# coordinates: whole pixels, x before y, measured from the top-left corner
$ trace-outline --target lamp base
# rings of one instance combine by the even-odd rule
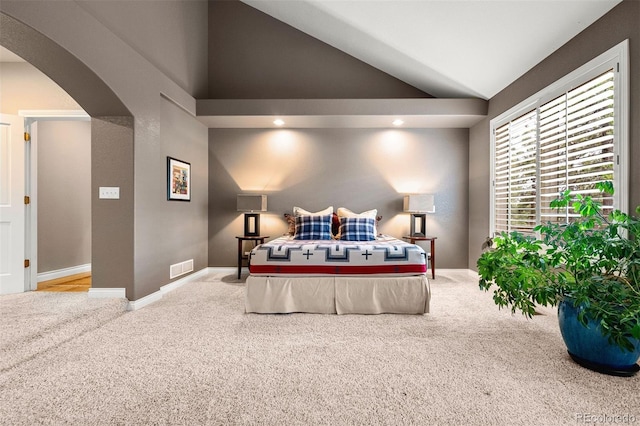
[[[415,237],[422,237],[426,236],[426,214],[417,214],[411,214],[410,231],[410,236]]]
[[[244,236],[260,236],[260,215],[256,213],[244,213]]]

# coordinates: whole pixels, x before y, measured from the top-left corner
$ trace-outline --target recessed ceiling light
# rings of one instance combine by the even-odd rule
[[[392,124],[395,126],[400,126],[404,124],[404,121],[400,119],[397,119],[392,122]]]
[[[277,126],[281,126],[285,124],[285,122],[281,119],[277,119],[272,122]]]

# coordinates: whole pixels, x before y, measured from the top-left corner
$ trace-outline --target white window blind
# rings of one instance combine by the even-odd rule
[[[612,180],[617,194],[613,197],[599,198],[605,214],[615,208],[625,210],[627,204],[628,172],[626,155],[628,147],[628,44],[624,42],[492,121],[492,175],[493,185],[491,219],[491,230],[493,235],[503,232],[518,231],[532,234],[536,224],[549,222],[564,223],[575,217],[572,206],[560,211],[549,207],[551,201],[566,189],[585,195],[600,196],[593,186],[595,182]]]
[[[536,166],[537,144],[537,116],[536,111],[532,111],[497,129],[495,137],[495,178],[494,182],[495,200],[495,228],[497,232],[516,230],[523,232],[529,232],[536,224]]]
[[[549,204],[562,191],[569,188],[572,192],[594,196],[598,193],[593,187],[594,182],[614,180],[614,71],[610,70],[605,73],[549,102],[539,108],[540,120],[540,201],[542,222],[566,222],[575,215],[571,206],[561,211],[549,208]],[[613,198],[601,199],[605,212],[612,210]]]

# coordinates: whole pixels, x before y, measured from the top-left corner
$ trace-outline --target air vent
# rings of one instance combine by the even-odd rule
[[[185,274],[194,270],[194,259],[189,259],[191,260],[184,261],[170,266],[170,280],[181,275]]]

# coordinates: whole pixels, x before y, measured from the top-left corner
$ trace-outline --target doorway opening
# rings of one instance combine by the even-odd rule
[[[30,153],[27,157],[28,163],[28,191],[32,200],[30,212],[32,217],[27,222],[27,235],[32,235],[27,245],[32,260],[32,277],[29,290],[62,291],[88,291],[91,283],[91,120],[83,111],[21,111],[31,136]]]
[[[17,212],[21,219],[5,226],[11,235],[20,236],[21,242],[12,240],[8,247],[3,246],[0,293],[11,293],[36,290],[40,282],[49,282],[48,288],[57,280],[81,274],[86,288],[86,275],[91,273],[91,120],[70,95],[43,73],[19,56],[0,46],[0,85],[4,89],[0,105],[0,113],[20,130],[14,134],[3,132],[3,146],[10,152],[21,151],[15,162],[2,162],[3,190],[5,196],[2,223],[6,223],[5,212],[11,210]],[[9,200],[14,193],[19,197]]]

